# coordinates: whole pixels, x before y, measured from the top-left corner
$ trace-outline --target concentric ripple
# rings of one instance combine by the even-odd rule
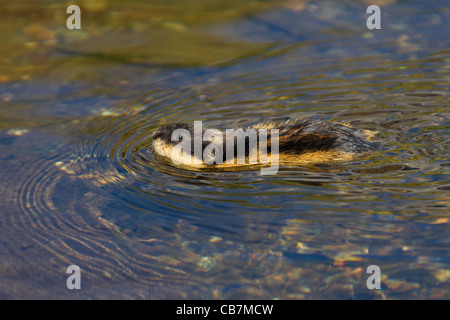
[[[244,285],[252,286],[255,272],[259,275],[292,273],[294,267],[284,259],[305,260],[314,265],[371,260],[366,239],[376,239],[376,246],[390,246],[393,240],[396,248],[410,248],[402,254],[408,263],[415,263],[431,253],[441,257],[446,237],[435,241],[433,245],[415,242],[418,233],[424,238],[444,232],[439,222],[447,218],[448,204],[440,191],[449,186],[441,175],[448,167],[448,117],[442,110],[444,94],[437,92],[428,108],[408,106],[409,96],[405,95],[401,106],[339,99],[330,99],[317,107],[298,96],[293,101],[259,97],[269,89],[267,82],[249,72],[238,77],[233,72],[209,82],[202,78],[176,89],[152,90],[126,105],[104,110],[78,124],[81,135],[77,143],[67,142],[55,146],[54,151],[33,160],[24,173],[15,202],[20,214],[11,216],[10,226],[23,232],[22,247],[23,259],[31,259],[30,249],[36,253],[36,261],[48,256],[55,272],[70,264],[80,264],[88,272],[87,280],[95,288],[93,296],[101,297],[104,289],[111,296],[121,296],[121,289],[133,293],[133,297],[169,297],[173,288],[203,287],[187,297],[210,297],[212,289],[222,285],[219,297],[233,297],[233,291],[226,286],[230,278],[239,277]],[[226,172],[193,172],[177,168],[156,158],[152,151],[152,132],[164,122],[202,120],[206,126],[225,129],[258,121],[292,117],[309,117],[313,109],[317,118],[332,121],[349,121],[356,127],[377,130],[383,147],[372,155],[350,162],[318,165],[307,168],[282,168],[275,176],[261,176],[258,171]],[[288,85],[279,80],[271,89],[275,97]],[[285,71],[278,69],[288,83],[291,67],[288,62]],[[430,98],[411,96],[411,103]],[[292,84],[294,92],[301,90],[302,84]],[[268,279],[269,292],[277,292]],[[150,296],[147,287],[159,289]],[[201,276],[212,271],[212,279]],[[396,233],[402,233],[402,239],[394,239]],[[255,270],[255,261],[264,262]],[[412,225],[404,224],[404,219],[412,221]],[[343,103],[353,106],[343,109]],[[119,286],[104,286],[110,282]],[[437,264],[446,262],[437,258]]]
[[[237,34],[252,41],[264,40],[272,44],[258,54],[222,65],[172,69],[158,66],[147,74],[147,65],[128,82],[128,89],[142,93],[132,101],[94,108],[95,115],[80,116],[52,132],[35,125],[15,143],[11,137],[1,140],[0,188],[6,200],[1,204],[0,273],[0,293],[8,292],[8,297],[42,297],[75,297],[65,288],[66,266],[78,264],[83,272],[83,288],[76,298],[249,298],[264,299],[331,298],[448,298],[449,261],[448,256],[449,191],[448,170],[450,165],[449,148],[448,80],[449,64],[448,40],[435,24],[444,19],[446,11],[411,8],[420,28],[437,28],[423,34],[401,14],[412,5],[402,1],[388,16],[395,22],[386,33],[369,34],[360,24],[361,8],[341,2],[324,2],[324,8],[314,5],[298,11],[280,8],[269,14],[221,25],[221,30]],[[261,176],[258,170],[234,172],[206,171],[194,172],[174,167],[155,156],[152,150],[152,132],[163,123],[201,120],[207,127],[227,129],[260,121],[290,118],[308,118],[351,123],[354,127],[379,131],[380,150],[349,162],[281,169],[275,176]],[[383,290],[377,292],[360,289],[362,269],[371,264],[381,265],[383,272]],[[85,99],[72,103],[87,111]],[[114,65],[110,73],[122,70],[123,65]]]
[[[359,101],[357,110],[341,109],[344,99],[328,100],[328,111],[317,111],[315,117],[335,121],[350,121],[354,126],[378,131],[383,149],[368,156],[348,163],[324,164],[309,168],[282,168],[276,176],[261,177],[258,171],[228,172],[193,172],[173,167],[157,158],[152,152],[152,132],[163,123],[171,121],[187,121],[207,119],[205,126],[222,128],[230,128],[262,120],[280,119],[290,114],[302,118],[309,114],[309,108],[304,108],[305,102],[293,103],[277,109],[277,102],[270,106],[271,99],[253,99],[245,98],[259,96],[268,89],[265,81],[251,73],[238,77],[234,75],[226,81],[213,80],[199,85],[191,84],[178,88],[176,92],[164,91],[151,91],[137,101],[108,111],[90,121],[94,133],[82,140],[71,170],[78,171],[78,176],[85,178],[120,202],[123,208],[137,210],[129,220],[117,217],[110,219],[121,222],[120,228],[134,228],[133,234],[139,238],[147,236],[147,228],[154,223],[169,228],[173,227],[173,219],[189,219],[193,223],[210,226],[220,218],[223,223],[213,228],[236,236],[246,230],[236,226],[247,223],[246,219],[266,219],[275,214],[286,214],[286,210],[309,201],[313,207],[321,202],[313,199],[325,198],[335,205],[351,200],[353,210],[367,211],[367,201],[373,199],[375,207],[379,206],[377,190],[402,181],[406,174],[413,180],[411,173],[426,170],[442,170],[439,165],[431,166],[418,158],[424,151],[427,158],[439,157],[445,150],[445,128],[440,125],[447,123],[447,117],[442,113],[429,114],[429,110],[413,109],[409,107],[361,107],[366,103]],[[408,189],[407,185],[389,188],[393,193],[396,189],[404,198]],[[430,191],[439,186],[442,181],[436,181],[423,186]],[[285,71],[277,69],[278,74],[284,74],[289,79],[291,65],[287,63]],[[283,81],[279,79],[271,88],[275,92],[284,86]],[[390,180],[378,175],[388,172],[394,173]],[[432,130],[433,134],[414,134],[424,130]],[[315,194],[310,194],[310,186],[316,186]],[[339,214],[325,219],[338,220]],[[309,218],[315,221],[317,214],[313,213]],[[411,197],[410,205],[418,201]],[[366,201],[358,204],[358,198]],[[259,215],[248,216],[251,212]]]
[[[91,192],[83,186],[86,181],[95,181],[95,186],[100,186],[107,181],[99,180],[101,169],[98,176],[85,173],[94,170],[88,166],[93,163],[97,164],[101,154],[87,155],[78,159],[85,171],[76,170],[73,160],[74,156],[72,152],[64,152],[64,145],[52,147],[48,155],[33,159],[28,156],[28,162],[25,170],[20,165],[15,168],[11,167],[9,172],[2,170],[2,179],[21,182],[15,187],[5,191],[6,202],[1,206],[11,213],[3,218],[0,225],[9,227],[1,232],[4,238],[1,244],[15,250],[14,260],[3,260],[2,271],[17,267],[15,272],[21,274],[21,279],[34,278],[36,274],[42,274],[46,289],[42,293],[41,298],[49,297],[66,296],[65,282],[61,282],[61,275],[65,275],[65,268],[72,264],[80,265],[82,271],[84,286],[92,297],[100,298],[104,296],[111,297],[149,298],[166,297],[174,293],[163,288],[169,283],[176,285],[188,285],[193,278],[187,278],[184,271],[176,268],[176,261],[166,261],[162,250],[173,245],[162,240],[154,244],[148,237],[143,242],[129,241],[127,235],[114,224],[107,220],[101,210],[111,202],[112,196],[98,190]],[[28,295],[22,291],[27,283],[23,284],[16,289],[9,292],[10,297]],[[20,261],[28,261],[25,269]],[[20,240],[15,237],[20,229]],[[118,182],[113,179],[107,182]],[[32,282],[33,288],[37,284]]]

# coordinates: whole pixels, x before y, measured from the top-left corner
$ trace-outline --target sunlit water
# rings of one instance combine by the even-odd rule
[[[406,1],[383,7],[382,31],[366,29],[366,4],[348,1],[312,2],[264,2],[237,6],[233,10],[217,0],[217,7],[200,9],[200,4],[164,4],[158,17],[152,7],[148,8],[149,20],[139,15],[140,10],[125,11],[117,20],[96,22],[98,12],[112,12],[110,7],[91,8],[80,38],[63,30],[66,16],[55,18],[48,26],[28,11],[55,12],[54,7],[12,8],[1,34],[9,46],[1,52],[4,66],[0,73],[0,190],[3,200],[0,205],[0,298],[40,298],[299,299],[322,298],[341,299],[450,298],[449,223],[449,112],[450,56],[448,34],[449,9],[439,1]],[[308,118],[351,123],[354,127],[378,131],[379,150],[353,161],[282,169],[274,176],[261,176],[259,170],[235,172],[187,171],[162,162],[152,152],[152,131],[165,122],[202,120],[205,126],[225,129],[265,120]],[[74,263],[82,269],[82,290],[71,291],[66,288],[66,268]],[[366,285],[368,265],[378,265],[381,270],[381,290],[369,290]],[[47,32],[26,29],[30,23],[41,23]],[[31,61],[7,56],[7,50],[15,50]],[[22,10],[29,13],[27,21],[18,22],[14,19]],[[18,34],[23,38],[8,39],[11,34]],[[135,18],[128,25],[127,14]],[[14,32],[5,26],[17,26]]]

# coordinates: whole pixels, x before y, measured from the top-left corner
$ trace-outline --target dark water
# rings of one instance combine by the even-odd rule
[[[48,0],[30,4],[0,3],[0,190],[0,299],[38,298],[257,299],[449,299],[450,261],[449,240],[449,99],[450,71],[449,8],[444,1],[382,1],[382,30],[367,30],[366,1],[182,1],[126,2],[104,1],[82,5],[82,30],[67,30],[65,7]],[[155,159],[151,147],[153,130],[164,122],[201,120],[209,127],[229,128],[266,119],[282,119],[291,117],[350,122],[354,127],[379,131],[380,151],[350,162],[281,169],[275,176],[261,176],[258,171],[228,172],[193,172],[172,167]],[[81,266],[82,290],[68,291],[66,268],[73,264]],[[369,290],[366,285],[368,265],[379,265],[381,272],[381,290]]]

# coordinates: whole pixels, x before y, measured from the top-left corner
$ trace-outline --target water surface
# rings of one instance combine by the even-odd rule
[[[370,31],[366,26],[367,1],[211,1],[98,2],[82,6],[82,30],[67,30],[65,7],[50,0],[30,5],[1,2],[0,95],[0,289],[0,298],[156,299],[449,299],[450,262],[449,257],[449,113],[450,57],[448,31],[450,8],[441,1],[385,1],[381,4],[383,29]],[[202,120],[205,126],[224,129],[268,119],[309,118],[352,123],[354,127],[379,131],[380,150],[349,162],[281,169],[275,176],[261,176],[258,171],[224,172],[191,172],[162,163],[153,155],[151,133],[165,122]],[[73,264],[81,266],[82,290],[71,291],[66,288],[66,267]],[[376,264],[382,269],[381,290],[367,290],[367,266]]]

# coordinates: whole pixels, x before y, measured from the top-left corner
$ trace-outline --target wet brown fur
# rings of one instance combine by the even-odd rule
[[[271,142],[270,129],[279,129],[279,166],[303,166],[317,163],[341,161],[348,161],[354,159],[358,154],[373,150],[377,147],[373,140],[376,132],[368,130],[361,130],[353,128],[347,124],[331,124],[320,121],[311,122],[307,121],[302,122],[294,121],[290,124],[270,122],[256,124],[249,127],[256,130],[267,129],[267,146],[268,156],[271,157]],[[170,134],[176,128],[184,128],[192,131],[192,125],[171,123],[157,129],[154,134],[154,149],[156,154],[169,159],[173,148],[178,142],[170,141]],[[179,166],[192,169],[211,168],[234,170],[238,168],[253,167],[255,164],[249,164],[249,156],[251,152],[258,152],[258,150],[249,150],[248,137],[245,144],[246,156],[246,164],[237,164],[237,159],[233,158],[233,164],[228,164],[225,159],[226,151],[225,144],[223,145],[224,163],[209,165],[204,163],[198,164],[187,164]],[[211,141],[207,141],[202,144],[203,150]],[[234,156],[236,153],[236,137],[235,140]],[[261,165],[259,162],[256,166]]]

